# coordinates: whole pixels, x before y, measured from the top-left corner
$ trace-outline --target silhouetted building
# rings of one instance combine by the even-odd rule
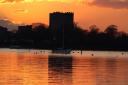
[[[55,13],[50,13],[50,17],[49,20],[50,18],[49,22],[49,26],[52,33],[52,42],[54,43],[54,47],[56,44],[57,46],[55,47],[62,48],[62,44],[63,46],[65,41],[66,41],[66,37],[67,37],[71,36],[67,34],[71,34],[71,33],[74,29],[74,14],[71,12],[67,12],[63,13],[59,12],[53,12]]]
[[[61,29],[68,30],[72,30],[74,25],[73,22],[74,24],[74,14],[71,12],[62,13],[60,12],[53,12],[55,13],[50,13],[50,24],[49,22],[50,28],[51,28],[56,31],[59,30],[63,30]]]

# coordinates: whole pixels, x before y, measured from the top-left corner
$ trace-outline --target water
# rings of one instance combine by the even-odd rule
[[[6,49],[0,49],[0,85],[128,85],[128,52],[110,52],[90,51],[86,51],[81,55],[78,51],[74,51],[69,55],[53,55],[50,53],[51,51],[31,50],[24,50]]]

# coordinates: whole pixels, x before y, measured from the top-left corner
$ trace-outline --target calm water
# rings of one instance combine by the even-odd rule
[[[0,85],[128,85],[128,52],[100,52],[92,51],[83,52],[82,56],[78,51],[76,51],[72,52],[71,55],[51,55],[50,51],[30,50],[26,50],[4,49],[0,49]]]

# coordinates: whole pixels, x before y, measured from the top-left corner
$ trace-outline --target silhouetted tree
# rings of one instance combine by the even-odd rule
[[[92,25],[88,28],[90,29],[90,34],[98,34],[99,33],[99,29],[96,25]]]
[[[66,48],[73,49],[77,49],[94,50],[128,50],[128,33],[118,31],[118,26],[114,25],[109,25],[102,33],[96,25],[91,25],[88,30],[79,26],[78,24],[74,23],[74,26],[72,27],[66,28],[66,32],[65,30],[61,30],[60,32],[61,27],[59,30],[60,31],[55,32],[56,41],[54,43],[53,40],[53,32],[52,27],[48,28],[49,27],[44,24],[39,23],[35,23],[35,24],[23,26],[19,26],[19,29],[12,32],[7,30],[7,28],[0,26],[0,47],[7,47],[15,45],[25,48],[35,48],[50,49],[54,49],[60,47],[62,44],[63,37],[64,39],[65,47],[63,48],[68,49]],[[53,30],[56,31],[56,30],[57,29]],[[63,35],[64,37],[61,36]],[[64,27],[63,29],[65,29]],[[65,34],[62,34],[63,33]]]
[[[48,43],[49,37],[49,31],[48,26],[44,25],[46,24],[37,23],[33,25],[33,34],[34,44],[38,47],[39,47],[43,48],[49,45],[49,41]]]
[[[112,25],[108,26],[105,30],[105,33],[108,35],[112,36],[116,36],[118,32],[118,26],[114,25]]]
[[[8,33],[7,28],[0,26],[0,46],[2,46],[7,45],[9,38],[9,31]]]

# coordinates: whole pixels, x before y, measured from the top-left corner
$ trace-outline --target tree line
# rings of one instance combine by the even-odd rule
[[[89,30],[85,29],[84,29],[80,27],[76,24],[74,24],[74,30],[70,30],[65,32],[64,35],[64,48],[67,49],[76,49],[93,50],[123,50],[127,51],[128,49],[128,35],[126,32],[122,32],[118,31],[118,26],[114,25],[109,25],[104,31],[100,31],[98,27],[95,25],[91,25],[89,28]],[[18,48],[30,48],[47,49],[51,49],[60,48],[60,47],[62,44],[63,43],[58,41],[62,41],[61,37],[60,36],[63,34],[59,33],[58,32],[57,36],[61,38],[59,38],[54,42],[53,38],[53,34],[51,31],[52,28],[50,28],[47,26],[43,24],[40,24],[36,26],[26,26],[22,27],[22,29],[19,28],[17,31],[8,31],[8,29],[0,26],[0,47]]]

